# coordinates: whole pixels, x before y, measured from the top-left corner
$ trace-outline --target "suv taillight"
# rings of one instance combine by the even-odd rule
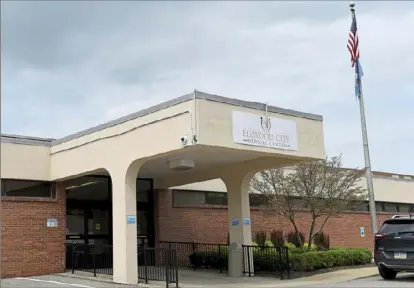
[[[376,233],[375,235],[375,239],[379,239],[385,237],[385,234],[380,233]]]

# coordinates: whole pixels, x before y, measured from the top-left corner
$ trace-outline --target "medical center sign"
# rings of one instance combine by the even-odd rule
[[[237,111],[233,111],[232,119],[233,123],[233,141],[236,143],[255,146],[263,147],[286,150],[298,150],[296,123],[295,121],[269,117],[266,119],[265,115],[260,115]]]

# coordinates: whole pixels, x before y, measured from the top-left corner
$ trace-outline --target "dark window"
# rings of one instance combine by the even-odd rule
[[[407,213],[411,212],[410,211],[410,209],[411,205],[409,204],[398,204],[398,212]]]
[[[223,206],[227,205],[227,193],[215,192],[206,192],[205,200],[205,204],[210,205],[223,205]]]
[[[351,211],[355,211],[364,212],[369,211],[369,203],[364,201],[354,201],[356,202],[352,203]]]
[[[188,205],[205,205],[206,203],[206,193],[202,191],[181,190],[173,190],[173,205],[175,206]]]
[[[385,208],[384,210],[384,203],[382,202],[377,202],[375,203],[376,205],[376,211],[379,212],[384,212]]]
[[[20,180],[2,179],[1,182],[1,196],[22,197],[45,198],[55,198],[56,192],[55,183],[39,181]]]
[[[264,202],[264,200],[261,194],[249,194],[249,199],[251,208],[252,207],[260,207]]]
[[[414,220],[410,220],[408,219],[406,220],[400,220],[388,221],[384,223],[379,232],[380,233],[382,233],[386,234],[399,232],[406,231],[414,231]]]
[[[385,202],[384,205],[384,211],[387,212],[398,212],[398,207],[397,203],[391,203]]]

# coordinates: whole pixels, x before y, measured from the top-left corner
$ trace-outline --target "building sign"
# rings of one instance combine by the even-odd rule
[[[250,218],[244,218],[243,223],[245,225],[250,225],[251,223]]]
[[[128,215],[127,218],[127,224],[136,224],[136,216],[134,215]]]
[[[233,111],[232,119],[233,123],[233,141],[236,143],[255,146],[263,147],[286,150],[298,150],[296,123],[295,121],[269,117],[266,121],[265,114],[261,115],[237,111]]]
[[[239,225],[239,221],[237,217],[233,217],[235,218],[232,218],[232,226],[238,226]]]
[[[47,221],[47,227],[58,227],[58,219],[56,218],[48,218]]]
[[[360,227],[360,235],[363,239],[365,236],[365,228],[364,227]]]

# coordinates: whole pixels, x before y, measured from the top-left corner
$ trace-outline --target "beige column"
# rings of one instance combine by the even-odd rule
[[[228,199],[228,223],[229,227],[230,243],[236,243],[240,245],[251,245],[252,243],[251,221],[250,216],[249,189],[249,184],[254,173],[243,173],[239,172],[222,178],[227,187]],[[243,270],[253,272],[253,260],[252,256],[249,262],[246,256],[244,265],[238,260],[231,260],[234,259],[239,259],[236,257],[229,257],[229,271],[239,271],[234,273],[236,275],[242,275]],[[244,253],[247,253],[246,247]],[[230,266],[237,266],[237,268],[232,267]]]
[[[133,167],[130,166],[123,174],[121,170],[111,174],[112,179],[113,223],[113,280],[115,283],[128,284],[138,284],[138,278],[137,245],[137,228],[136,205],[136,180],[139,166]]]

